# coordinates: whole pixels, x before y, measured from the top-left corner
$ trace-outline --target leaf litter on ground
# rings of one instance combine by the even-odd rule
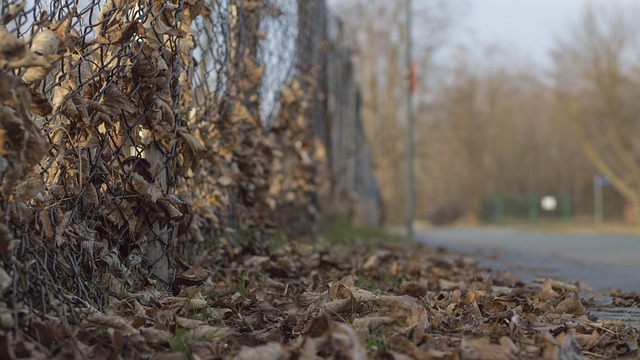
[[[21,314],[20,309],[0,308],[0,340],[3,358],[180,359],[440,359],[444,360],[519,359],[568,360],[594,358],[632,358],[638,355],[638,329],[613,321],[591,319],[586,309],[594,300],[584,299],[578,286],[552,279],[539,279],[540,286],[525,285],[505,272],[493,273],[480,268],[473,258],[407,241],[387,241],[335,240],[321,238],[313,242],[291,241],[276,249],[237,249],[231,254],[222,248],[212,249],[179,275],[169,291],[163,292],[151,287],[134,292],[109,290],[103,312],[87,309],[85,318],[72,324],[61,314],[33,318],[32,332],[9,333],[14,314]],[[640,298],[636,293],[611,293],[611,306],[633,306]]]

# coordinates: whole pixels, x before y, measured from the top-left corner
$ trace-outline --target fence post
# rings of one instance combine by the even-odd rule
[[[413,107],[413,97],[414,89],[412,56],[411,19],[412,14],[411,4],[411,0],[406,0],[406,57],[407,65],[406,69],[407,77],[407,136],[406,153],[407,171],[406,196],[407,238],[412,239],[414,235],[413,220],[414,222],[414,196],[414,130]]]

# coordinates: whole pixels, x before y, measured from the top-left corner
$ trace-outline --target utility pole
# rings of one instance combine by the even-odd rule
[[[411,0],[406,0],[406,47],[407,99],[407,133],[406,156],[407,165],[406,200],[406,234],[409,239],[413,239],[414,235],[413,223],[414,221],[414,143],[413,102],[413,97],[415,89],[415,78],[413,61],[412,56],[412,33],[411,28],[412,24],[411,19]]]

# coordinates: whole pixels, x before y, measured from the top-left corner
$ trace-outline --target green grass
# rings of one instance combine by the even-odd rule
[[[367,226],[361,226],[353,225],[350,221],[342,219],[344,220],[337,220],[320,234],[325,238],[336,243],[341,243],[350,241],[354,241],[358,243],[378,244],[383,243],[403,242],[408,240],[405,237],[392,234],[379,227]]]
[[[369,335],[365,341],[365,348],[369,354],[372,354],[388,348],[384,340],[392,336],[395,332],[394,328],[390,325],[382,325],[373,330]]]
[[[279,249],[286,244],[287,240],[286,235],[285,236],[283,232],[278,232],[270,237],[269,240],[269,248],[270,252],[273,252]]]
[[[190,358],[190,350],[187,337],[186,335],[186,331],[180,327],[176,325],[175,332],[175,336],[171,344],[171,352],[180,352],[185,354],[187,358]]]

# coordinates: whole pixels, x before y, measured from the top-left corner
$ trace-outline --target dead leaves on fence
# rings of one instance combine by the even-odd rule
[[[194,310],[225,320],[247,303],[242,295],[220,304],[211,301],[222,289],[221,280],[177,278],[200,288],[198,298],[183,294],[173,298],[150,290],[160,283],[151,273],[155,259],[145,254],[145,246],[164,236],[159,254],[184,266],[185,252],[197,253],[201,243],[211,247],[215,238],[228,258],[246,250],[237,244],[261,245],[256,241],[282,223],[295,232],[310,232],[318,215],[316,191],[324,174],[315,165],[327,160],[315,155],[320,145],[312,140],[308,117],[314,85],[312,75],[286,83],[272,127],[265,130],[261,117],[259,90],[266,69],[255,52],[259,41],[265,38],[258,25],[259,13],[267,10],[262,1],[245,2],[233,11],[244,12],[241,23],[231,19],[225,36],[223,68],[216,76],[222,91],[201,94],[208,101],[195,103],[194,75],[196,67],[194,50],[203,48],[192,28],[198,15],[213,20],[203,0],[187,0],[181,3],[156,0],[147,3],[107,0],[91,23],[82,19],[91,9],[65,8],[55,14],[13,5],[1,20],[6,24],[24,17],[36,24],[20,40],[0,25],[0,174],[3,178],[1,200],[12,203],[0,224],[0,252],[6,273],[0,273],[0,291],[12,291],[12,307],[23,309],[28,302],[30,311],[3,312],[8,304],[0,303],[0,324],[30,330],[32,311],[41,311],[44,318],[69,311],[69,318],[84,318],[83,329],[72,329],[65,323],[43,322],[35,326],[49,344],[62,344],[66,336],[83,345],[100,344],[92,355],[98,358],[104,355],[103,340],[111,344],[116,354],[126,357],[131,348],[164,347],[187,331],[192,353],[219,353],[225,349],[205,342],[214,331],[207,322],[195,325]],[[317,300],[315,309],[300,309],[307,322],[318,314],[350,313],[364,303],[370,303],[372,295],[350,283],[336,283],[336,288]],[[259,295],[269,299],[282,291],[279,281],[263,278],[273,286]],[[283,337],[281,331],[263,328],[254,338],[266,340]],[[14,348],[17,355],[42,356],[37,348]],[[252,320],[263,325],[276,316],[275,304],[266,317],[258,315]],[[105,296],[116,305],[113,311],[97,311]],[[281,265],[293,270],[283,256]],[[250,41],[237,41],[250,33]],[[13,256],[21,244],[21,257]],[[13,341],[0,336],[2,344]],[[326,291],[315,287],[310,293]],[[125,311],[118,306],[133,306]]]
[[[28,88],[16,77],[7,70],[26,67],[27,71],[43,66],[49,66],[50,62],[46,59],[40,58],[21,41],[8,32],[4,27],[0,27],[0,154],[0,175],[3,179],[2,184],[2,196],[6,199],[11,198],[15,201],[26,201],[35,196],[42,188],[42,179],[35,175],[31,175],[22,186],[16,186],[27,174],[31,167],[37,164],[45,154],[46,150],[44,139],[32,118],[30,110],[31,106],[31,95]]]

